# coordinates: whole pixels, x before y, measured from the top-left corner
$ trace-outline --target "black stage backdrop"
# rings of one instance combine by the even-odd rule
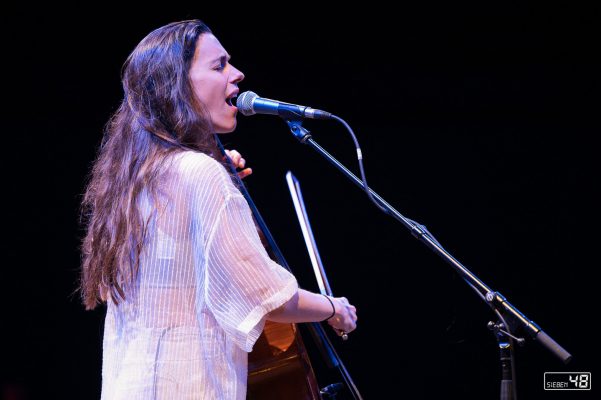
[[[131,50],[151,30],[174,20],[203,18],[232,56],[232,62],[247,75],[240,88],[267,97],[327,110],[345,119],[354,129],[362,146],[369,184],[403,214],[426,225],[447,250],[573,354],[573,362],[566,366],[531,339],[516,352],[517,383],[519,398],[591,398],[598,389],[585,393],[543,391],[544,371],[586,371],[598,376],[597,291],[598,188],[599,80],[599,9],[497,2],[485,6],[455,2],[451,5],[398,6],[370,3],[331,10],[300,4],[267,8],[145,7],[133,15],[103,6],[64,10],[24,10],[3,15],[3,94],[5,233],[2,279],[3,313],[0,381],[3,399],[65,398],[92,399],[100,397],[103,309],[85,313],[75,291],[79,264],[78,206],[104,124],[121,100],[120,67]],[[240,117],[237,131],[222,138],[228,147],[239,150],[255,171],[246,184],[303,288],[317,289],[283,176],[289,169],[300,179],[316,239],[335,294],[347,296],[358,308],[359,326],[347,342],[333,341],[365,398],[499,398],[500,367],[495,339],[485,326],[495,316],[448,265],[419,243],[401,225],[375,209],[363,193],[311,149],[296,142],[281,119],[269,116]],[[305,124],[319,143],[357,173],[353,143],[340,124],[310,120]],[[312,364],[321,370],[322,360],[315,356]],[[321,385],[336,381],[325,373]]]

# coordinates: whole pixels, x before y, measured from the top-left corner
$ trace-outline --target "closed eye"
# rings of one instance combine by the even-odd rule
[[[220,71],[224,69],[228,63],[228,58],[225,57],[227,56],[222,56],[219,60],[219,64],[215,66],[214,70]]]

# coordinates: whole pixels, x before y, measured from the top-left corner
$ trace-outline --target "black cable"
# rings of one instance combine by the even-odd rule
[[[372,195],[369,189],[366,178],[363,165],[363,158],[361,149],[357,139],[352,129],[348,123],[342,119],[334,115],[331,115],[332,118],[338,121],[343,124],[350,134],[354,142],[356,148],[361,178],[363,183],[363,188],[366,193],[371,201],[383,212],[388,215],[390,214]]]

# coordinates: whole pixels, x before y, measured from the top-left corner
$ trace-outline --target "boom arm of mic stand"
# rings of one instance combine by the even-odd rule
[[[457,273],[475,289],[483,294],[488,304],[494,309],[506,315],[510,316],[509,321],[517,322],[527,331],[529,335],[540,343],[566,364],[571,360],[572,356],[532,321],[528,319],[499,293],[492,290],[474,274],[465,267],[449,253],[421,226],[402,215],[369,187],[368,189],[371,194],[387,212],[403,225],[419,240],[454,268]],[[349,179],[358,186],[365,189],[363,181],[356,176],[312,139],[310,132],[301,125],[303,121],[286,120],[287,124],[295,137],[302,143],[310,146],[345,175]]]

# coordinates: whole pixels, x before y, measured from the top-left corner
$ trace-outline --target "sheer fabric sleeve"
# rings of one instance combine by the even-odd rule
[[[298,290],[297,281],[291,273],[270,259],[262,244],[253,221],[249,207],[244,197],[239,192],[227,197],[220,210],[207,242],[205,281],[205,298],[207,306],[226,333],[242,350],[250,352],[263,329],[266,314],[287,302]]]

